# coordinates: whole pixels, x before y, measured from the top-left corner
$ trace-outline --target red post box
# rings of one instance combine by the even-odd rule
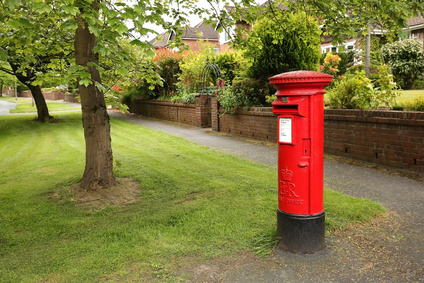
[[[278,157],[278,196],[277,227],[278,235],[281,239],[279,246],[284,249],[297,254],[313,253],[325,248],[325,214],[323,204],[323,157],[324,103],[323,96],[325,92],[324,88],[333,80],[331,75],[310,71],[296,71],[277,75],[270,78],[269,82],[277,88],[276,94],[277,98],[272,104],[273,113],[278,115],[279,136]]]

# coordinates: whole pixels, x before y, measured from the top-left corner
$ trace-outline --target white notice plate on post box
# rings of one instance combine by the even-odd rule
[[[292,119],[290,118],[279,118],[279,142],[286,143],[292,143]]]

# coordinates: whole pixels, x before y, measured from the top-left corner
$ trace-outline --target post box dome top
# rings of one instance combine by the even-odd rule
[[[317,95],[325,93],[325,87],[331,82],[333,77],[327,74],[311,71],[296,71],[292,72],[288,72],[277,75],[269,78],[269,83],[273,85],[277,89],[276,96],[304,95]]]
[[[293,71],[279,74],[269,78],[270,84],[280,84],[307,83],[330,83],[333,77],[331,75],[323,73],[312,71]]]

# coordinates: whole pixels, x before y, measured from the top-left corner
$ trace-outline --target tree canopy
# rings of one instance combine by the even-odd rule
[[[275,0],[276,5],[280,4],[287,5],[288,9],[292,11],[304,10],[308,15],[313,15],[322,20],[323,28],[326,33],[333,35],[335,40],[340,42],[347,38],[352,38],[357,37],[358,33],[367,34],[369,29],[378,29],[383,31],[387,34],[397,35],[401,29],[406,27],[407,20],[418,13],[424,11],[424,2],[420,0],[369,0],[365,1],[361,0],[340,0],[336,1],[320,0]]]

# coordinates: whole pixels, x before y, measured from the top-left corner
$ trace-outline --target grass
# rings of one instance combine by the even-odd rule
[[[276,191],[277,173],[275,168],[251,162],[192,143],[187,140],[117,120],[112,119],[111,123],[115,165],[115,174],[119,177],[131,177],[141,185],[140,198],[137,202],[119,207],[108,207],[95,211],[77,208],[71,199],[60,203],[52,199],[51,194],[58,189],[66,191],[71,185],[78,182],[84,171],[84,143],[80,112],[54,114],[63,121],[55,124],[33,122],[23,115],[4,116],[0,118],[0,282],[166,282],[187,281],[187,275],[176,272],[181,266],[246,252],[268,255],[275,246],[276,215],[277,199]],[[366,221],[383,212],[382,206],[370,201],[347,196],[330,190],[325,190],[326,228],[328,233],[336,229],[340,229],[352,223]]]
[[[14,97],[0,97],[1,100],[9,101],[10,102],[14,102],[18,104],[16,108],[11,110],[10,109],[10,113],[35,113],[38,111],[34,103],[33,105],[32,99],[26,98],[19,98],[15,99]],[[77,106],[70,104],[66,104],[58,102],[51,101],[47,101],[47,104],[49,111],[60,111],[75,110],[79,110],[81,106]]]
[[[403,103],[407,101],[411,101],[420,96],[420,95],[424,95],[424,89],[420,90],[402,90],[400,91],[400,95],[397,99],[396,97],[396,103]]]

